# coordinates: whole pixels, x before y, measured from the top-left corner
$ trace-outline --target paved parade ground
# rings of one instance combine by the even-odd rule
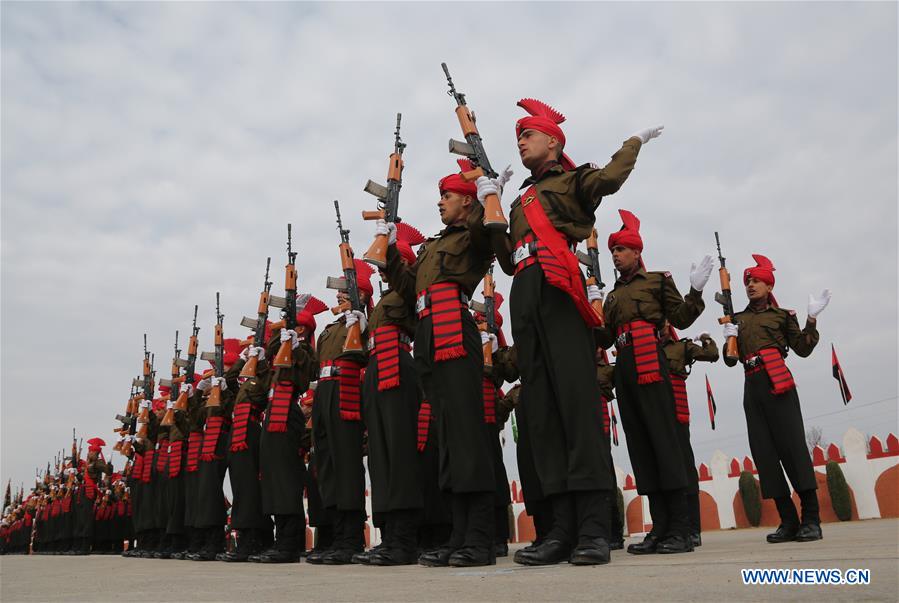
[[[495,567],[469,569],[407,567],[313,566],[304,563],[278,566],[129,559],[112,556],[70,557],[48,556],[8,556],[0,558],[0,598],[4,603],[18,601],[294,601],[298,600],[343,601],[596,600],[685,601],[810,600],[897,601],[899,597],[899,519],[823,524],[825,539],[819,542],[770,545],[763,541],[768,528],[711,532],[704,535],[704,546],[691,554],[636,557],[617,550],[609,566],[581,568],[566,565],[536,568],[521,567],[504,557]],[[744,586],[740,570],[746,568],[870,569],[870,585],[813,586],[806,585]]]

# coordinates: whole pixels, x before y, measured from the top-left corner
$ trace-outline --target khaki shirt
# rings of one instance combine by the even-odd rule
[[[689,375],[690,368],[694,362],[701,361],[716,362],[719,358],[719,353],[716,343],[710,338],[703,338],[701,341],[702,345],[698,345],[690,339],[682,339],[678,341],[670,340],[663,344],[663,351],[668,362],[669,372],[674,375],[685,378]]]
[[[363,352],[344,352],[343,348],[348,331],[342,318],[326,326],[318,339],[317,347],[319,362],[333,361],[339,358],[353,360],[365,364],[367,361],[367,353],[366,349],[367,333],[362,333]]]
[[[607,325],[596,330],[596,340],[605,348],[609,348],[614,342],[618,328],[635,320],[642,320],[660,326],[667,317],[671,325],[679,329],[689,328],[705,308],[700,292],[692,290],[682,298],[669,272],[648,272],[641,269],[628,281],[619,278],[606,298],[603,306]]]
[[[800,329],[795,311],[770,306],[763,310],[756,311],[747,306],[745,310],[736,314],[735,319],[739,327],[737,340],[740,357],[745,358],[756,354],[762,348],[776,347],[785,357],[789,348],[801,357],[809,356],[819,341],[819,335],[815,324],[807,321],[804,329]],[[736,362],[725,359],[725,363],[732,367]]]
[[[597,380],[599,387],[601,396],[607,401],[615,400],[614,387],[614,373],[615,369],[614,365],[602,363],[597,363]]]
[[[559,165],[554,166],[536,178],[530,177],[523,182],[522,190],[536,183],[538,198],[549,220],[558,231],[573,241],[583,241],[590,235],[595,221],[594,213],[604,196],[617,192],[634,168],[641,145],[640,139],[631,138],[625,141],[606,166],[599,168],[589,164],[582,165],[575,170],[566,171]],[[510,237],[513,244],[532,231],[524,215],[520,196],[512,203],[510,217]]]
[[[405,334],[411,337],[414,333],[416,323],[415,308],[415,299],[410,297],[408,301],[393,289],[388,289],[383,293],[368,319],[368,333],[372,333],[379,327],[391,325],[400,327]]]
[[[494,258],[492,244],[488,231],[483,225],[483,208],[476,202],[465,226],[448,226],[435,237],[427,240],[419,250],[417,260],[412,266],[406,265],[401,259],[395,245],[389,246],[387,257],[388,261],[387,274],[391,288],[414,305],[417,295],[435,283],[451,282],[459,284],[463,292],[470,297],[486,273]]]

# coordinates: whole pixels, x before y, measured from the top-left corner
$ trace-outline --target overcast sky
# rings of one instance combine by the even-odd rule
[[[368,178],[384,181],[396,112],[402,112],[406,167],[399,214],[428,234],[439,231],[436,181],[456,168],[445,141],[461,136],[439,63],[448,61],[457,87],[467,94],[495,168],[511,163],[516,173],[503,201],[507,208],[526,172],[517,160],[514,133],[518,98],[536,96],[566,114],[567,153],[577,162],[604,163],[630,133],[664,122],[664,135],[644,147],[629,181],[596,211],[600,241],[619,226],[617,207],[630,208],[641,220],[648,268],[670,270],[685,293],[690,263],[715,252],[713,231],[719,230],[735,283],[755,252],[769,256],[777,267],[776,297],[805,321],[807,294],[831,287],[834,300],[820,318],[821,343],[808,360],[790,356],[808,426],[821,426],[827,441],[839,441],[848,426],[885,437],[897,423],[897,3],[486,4],[92,3],[2,3],[2,480],[30,483],[36,469],[69,443],[71,429],[113,443],[114,415],[124,409],[131,378],[140,372],[142,336],[146,331],[161,374],[168,372],[175,328],[186,337],[194,304],[200,304],[201,348],[210,350],[216,291],[221,291],[226,336],[246,336],[239,317],[254,314],[266,257],[272,256],[276,294],[282,294],[285,224],[292,221],[301,289],[332,300],[323,283],[340,271],[332,199],[339,199],[359,257],[371,241],[374,224],[362,222],[359,211],[375,204],[361,189]],[[696,366],[689,382],[696,461],[707,461],[716,449],[737,457],[749,453],[742,407],[742,372],[720,364]],[[686,335],[709,329],[720,342],[714,275],[705,294],[707,309]],[[830,343],[836,344],[854,399],[844,408],[830,366]],[[709,428],[702,383],[708,373],[719,408],[717,431]],[[620,467],[630,468],[623,445],[613,453]],[[611,258],[602,248],[603,267],[610,283]],[[745,293],[736,286],[736,305],[745,306]],[[510,280],[500,276],[497,288],[506,294]]]

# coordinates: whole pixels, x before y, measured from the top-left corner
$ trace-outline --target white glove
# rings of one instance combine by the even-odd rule
[[[501,196],[501,188],[496,181],[485,176],[481,176],[476,180],[477,190],[477,198],[481,205],[485,205],[487,195],[494,194]]]
[[[385,219],[379,219],[376,223],[376,235],[383,235],[388,237],[388,244],[393,245],[396,243],[397,237],[396,225],[392,222],[388,223]]]
[[[711,334],[710,333],[706,331],[702,331],[692,338],[695,341],[700,341],[704,338],[710,338]]]
[[[241,351],[239,355],[239,359],[246,361],[248,357],[248,351],[252,346],[245,348]]]
[[[824,289],[819,297],[817,298],[810,294],[808,304],[807,311],[809,318],[815,318],[826,308],[830,301],[831,297],[831,293],[829,289]]]
[[[196,389],[201,392],[205,392],[211,388],[212,386],[211,382],[211,378],[205,378],[198,382],[196,386]]]
[[[355,310],[351,311],[345,311],[344,313],[346,328],[350,327],[358,322],[360,325],[360,330],[364,332],[367,327],[367,320],[363,312]]]
[[[491,349],[494,354],[498,351],[498,341],[496,335],[482,331],[480,333],[482,346],[486,344],[489,340],[491,343]]]
[[[725,323],[723,326],[723,333],[725,340],[729,337],[738,337],[738,325],[731,323]]]
[[[514,173],[511,168],[511,164],[506,166],[506,167],[493,182],[498,186],[501,194],[504,187]]]
[[[185,383],[184,386],[186,393],[187,397],[191,397],[193,395],[194,391],[194,385],[191,383]]]
[[[655,127],[641,130],[632,135],[631,137],[635,137],[641,140],[642,144],[645,144],[651,140],[660,136],[665,125],[660,125]]]
[[[65,468],[64,474],[67,475],[71,475],[77,473],[77,471],[75,468],[71,467],[66,469]]]
[[[170,398],[166,403],[166,409],[169,410],[173,408],[174,406],[174,400],[173,402]]]
[[[694,263],[691,267],[690,277],[691,287],[697,291],[702,291],[709,279],[713,268],[713,263],[710,254],[703,257],[698,266]]]
[[[255,346],[251,346],[247,348],[247,357],[256,357],[260,361],[265,360],[265,350],[263,347]]]
[[[214,377],[214,376],[210,378],[210,382],[212,387],[218,386],[220,389],[220,391],[225,391],[227,388],[227,383],[224,377]]]
[[[282,329],[280,332],[280,340],[282,343],[290,340],[291,342],[292,349],[296,349],[299,345],[299,337],[295,330],[289,329]]]
[[[593,301],[602,300],[602,293],[597,285],[587,285],[587,293],[588,301],[593,302]]]
[[[150,401],[146,400],[142,400],[139,404],[139,408],[142,409],[148,409],[152,408],[152,405]]]

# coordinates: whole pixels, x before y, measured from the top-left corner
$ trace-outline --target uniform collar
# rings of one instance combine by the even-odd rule
[[[647,273],[645,268],[640,267],[634,274],[632,278],[628,281],[624,281],[623,277],[619,276],[615,284],[616,288],[619,284],[627,284],[634,281],[635,278],[639,277],[643,278],[647,278]]]
[[[547,163],[548,167],[544,167],[542,171],[537,175],[532,174],[522,183],[520,190],[532,185],[547,177],[552,174],[564,173],[565,170],[558,161],[554,160]]]
[[[750,312],[756,314],[760,314],[766,312],[770,310],[774,310],[775,308],[769,304],[764,310],[758,311],[754,310],[751,305],[751,303],[746,305],[746,309],[745,307],[744,312]]]

